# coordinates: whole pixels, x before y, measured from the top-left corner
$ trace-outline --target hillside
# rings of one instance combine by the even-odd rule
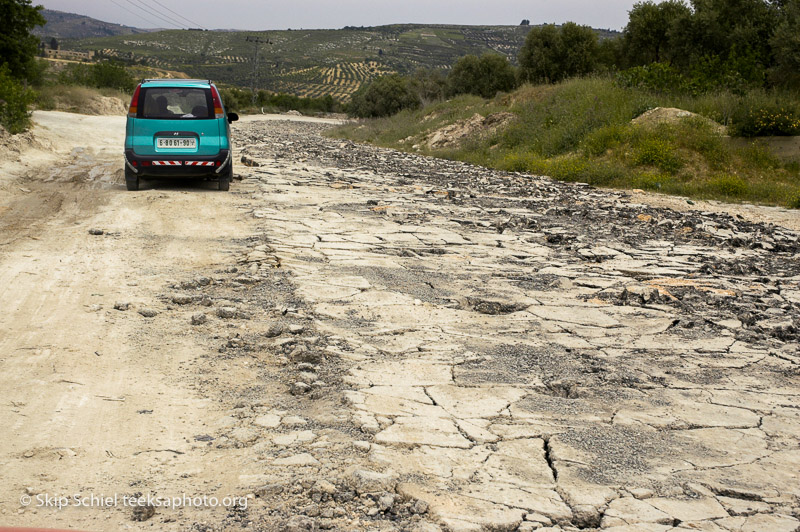
[[[361,28],[348,28],[336,30],[291,30],[260,32],[173,30],[126,36],[99,37],[71,42],[69,46],[76,49],[97,51],[106,56],[184,72],[194,77],[206,77],[222,82],[249,88],[253,78],[254,43],[246,41],[249,36],[271,41],[272,45],[260,45],[257,87],[276,92],[286,92],[308,97],[317,97],[330,94],[339,99],[347,99],[362,83],[380,75],[393,72],[408,73],[422,67],[447,69],[462,55],[494,51],[505,55],[514,61],[530,27],[520,26],[482,26],[416,25],[406,24]],[[599,29],[600,36],[608,36],[608,32]]]
[[[102,21],[87,16],[53,10],[45,9],[40,11],[48,23],[44,26],[34,28],[33,33],[41,38],[74,39],[81,39],[95,37],[138,34],[151,31]]]
[[[406,109],[393,116],[345,124],[332,134],[350,140],[430,156],[458,160],[498,170],[548,176],[562,181],[587,183],[592,186],[638,189],[693,198],[778,205],[800,209],[800,155],[785,144],[772,146],[760,139],[728,137],[738,132],[736,121],[769,103],[758,88],[736,98],[729,93],[704,94],[696,96],[667,94],[618,85],[613,76],[597,76],[544,85],[524,85],[514,92],[487,99],[471,95],[461,95],[417,109]],[[778,108],[793,109],[794,95],[781,97]]]

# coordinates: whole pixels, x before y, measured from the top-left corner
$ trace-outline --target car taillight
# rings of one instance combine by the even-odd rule
[[[224,118],[224,114],[223,112],[221,100],[218,92],[216,87],[212,86],[211,89],[212,98],[214,109],[215,114],[215,118]]]
[[[130,104],[128,113],[128,117],[136,117],[139,97],[141,84],[139,84],[136,88],[134,93]]]

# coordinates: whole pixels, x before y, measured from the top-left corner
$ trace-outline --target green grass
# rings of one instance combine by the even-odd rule
[[[596,77],[571,80],[555,86],[525,86],[513,93],[486,100],[471,96],[463,96],[414,111],[404,111],[392,117],[343,126],[331,132],[334,136],[463,161],[503,170],[550,176],[563,181],[585,182],[595,186],[648,190],[697,198],[800,207],[800,164],[780,160],[755,141],[738,148],[731,143],[707,120],[686,118],[671,124],[632,124],[631,120],[647,110],[656,107],[680,107],[728,125],[735,125],[735,117],[761,105],[774,104],[796,105],[797,95],[754,91],[743,96],[726,93],[704,95],[697,97],[659,95],[639,90],[618,87],[608,78]],[[500,111],[513,112],[518,118],[501,132],[475,137],[455,149],[430,150],[425,143],[428,134],[444,126],[470,117],[477,113],[485,116]]]

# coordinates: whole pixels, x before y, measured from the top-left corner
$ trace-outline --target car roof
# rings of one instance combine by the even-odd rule
[[[202,88],[210,88],[212,84],[211,80],[189,79],[144,79],[141,84],[143,88],[150,87],[179,87]]]

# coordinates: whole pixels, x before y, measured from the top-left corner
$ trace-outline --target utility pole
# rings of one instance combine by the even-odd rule
[[[246,36],[246,42],[252,42],[254,46],[253,72],[251,85],[252,99],[253,106],[256,102],[256,92],[258,73],[258,63],[259,45],[264,44],[273,44],[269,39],[262,39],[258,36]]]

